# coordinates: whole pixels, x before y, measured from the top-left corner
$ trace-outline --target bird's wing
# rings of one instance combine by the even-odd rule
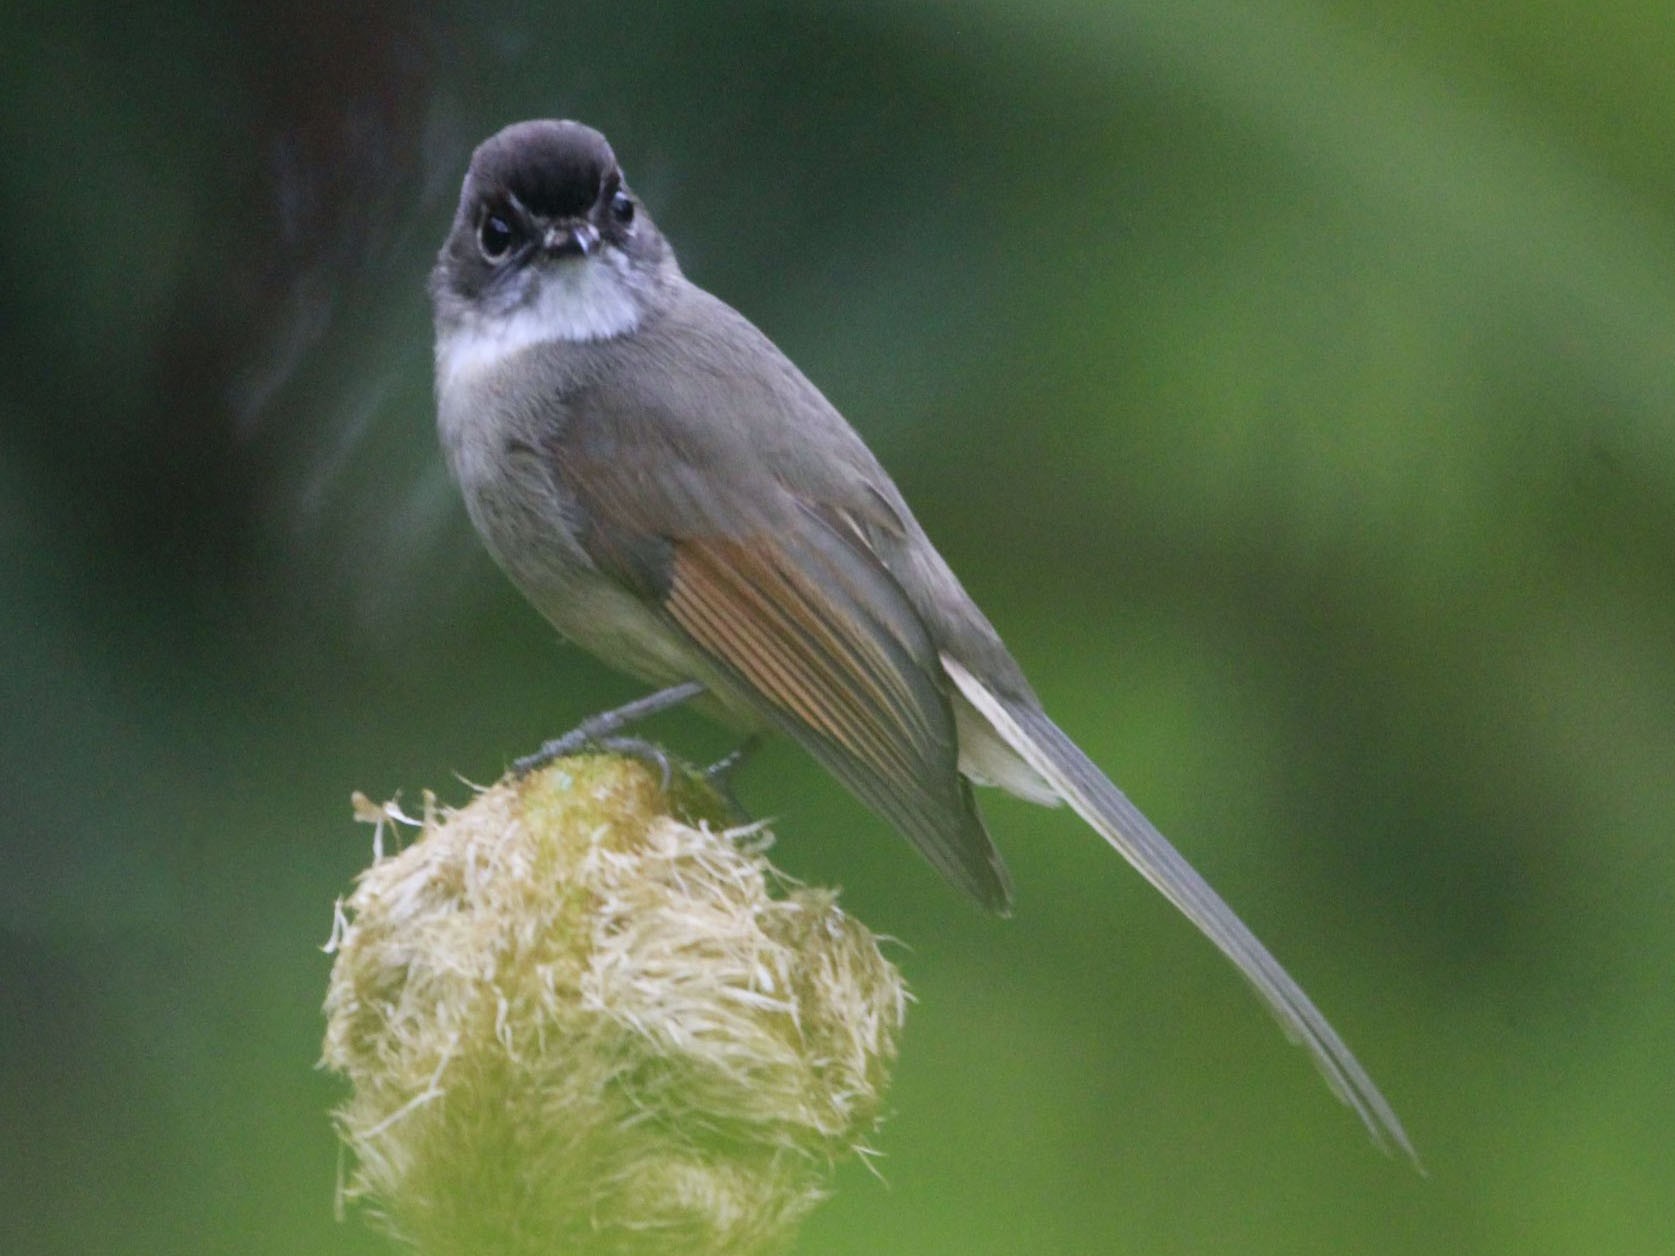
[[[803,746],[866,805],[903,832],[945,877],[992,910],[1005,911],[1011,900],[1010,882],[958,767],[958,744],[947,684],[933,641],[900,586],[841,509],[812,501],[758,463],[753,477],[691,440],[692,425],[646,421],[626,432],[618,422],[607,440],[590,440],[577,430],[550,452],[550,464],[579,510],[581,543],[595,564],[650,604],[712,664],[731,704],[741,703]],[[578,425],[589,422],[584,403],[576,411]]]

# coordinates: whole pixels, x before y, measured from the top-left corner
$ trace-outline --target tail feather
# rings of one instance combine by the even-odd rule
[[[1140,874],[1193,922],[1238,968],[1275,1015],[1289,1038],[1305,1047],[1334,1093],[1359,1116],[1376,1141],[1387,1150],[1399,1150],[1417,1165],[1418,1157],[1399,1119],[1354,1055],[1305,993],[1211,887],[1090,759],[1034,703],[1009,702],[994,694],[956,660],[944,655],[944,666],[963,696],[990,722],[998,733],[1089,825],[1102,835]]]

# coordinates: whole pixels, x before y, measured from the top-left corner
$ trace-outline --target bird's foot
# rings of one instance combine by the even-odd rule
[[[752,818],[739,802],[733,790],[733,774],[752,757],[762,742],[761,734],[752,734],[737,748],[702,771],[704,779],[733,815],[737,824],[747,824],[752,822]]]
[[[649,769],[655,769],[659,776],[661,793],[668,795],[674,782],[675,763],[669,754],[656,744],[640,738],[630,737],[608,737],[591,742],[589,747],[635,760]]]

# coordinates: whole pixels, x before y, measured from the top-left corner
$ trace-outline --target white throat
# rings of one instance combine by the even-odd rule
[[[445,385],[496,368],[514,355],[534,345],[555,341],[585,342],[609,339],[632,331],[640,321],[640,304],[626,272],[627,259],[612,251],[542,271],[532,271],[528,280],[536,286],[535,294],[507,311],[473,312],[437,337],[436,354],[438,380]]]

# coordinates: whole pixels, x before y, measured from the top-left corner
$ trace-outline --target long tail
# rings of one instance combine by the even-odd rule
[[[1399,1119],[1350,1050],[1305,993],[1231,909],[1100,769],[1035,705],[1006,701],[993,693],[956,660],[944,655],[942,663],[964,697],[990,722],[998,733],[1072,808],[1233,961],[1275,1015],[1289,1038],[1305,1047],[1335,1094],[1359,1116],[1380,1146],[1404,1153],[1417,1167],[1420,1161]]]

